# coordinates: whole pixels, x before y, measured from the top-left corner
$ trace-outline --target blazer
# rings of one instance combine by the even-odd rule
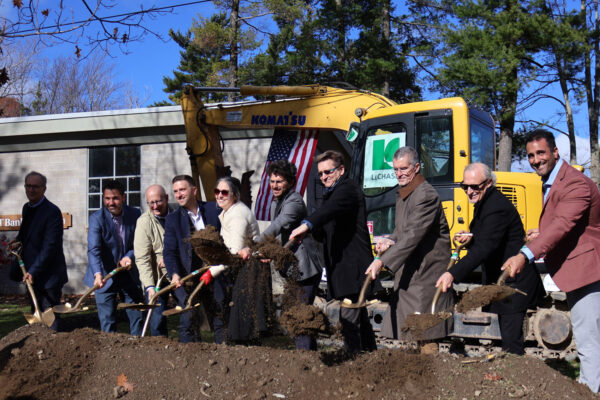
[[[105,206],[90,216],[88,234],[88,266],[83,282],[88,286],[93,286],[95,273],[100,273],[104,276],[116,267],[119,260],[126,256],[130,258],[134,264],[130,270],[116,275],[106,283],[104,287],[96,291],[101,294],[106,291],[114,284],[128,284],[133,283],[139,287],[139,277],[135,262],[133,245],[136,222],[141,213],[139,209],[125,205],[123,205],[122,214],[125,245],[122,250],[119,244],[119,236],[111,214]]]
[[[515,207],[496,187],[492,186],[485,193],[480,201],[474,205],[474,215],[470,225],[470,231],[474,235],[468,246],[468,253],[449,270],[457,283],[465,280],[469,273],[476,269],[479,265],[483,265],[482,272],[482,284],[495,284],[501,273],[500,268],[508,258],[519,252],[524,243],[525,233],[521,219]],[[503,302],[495,305],[496,312],[503,314],[514,312],[522,312],[529,306],[533,306],[542,293],[542,286],[540,277],[533,263],[529,263],[515,278],[506,279],[506,283],[510,286],[524,291],[527,296],[517,294],[510,297],[510,301]]]
[[[50,288],[61,287],[68,281],[65,257],[63,251],[63,219],[60,209],[44,197],[38,207],[31,207],[28,203],[24,205],[22,210],[23,220],[16,240],[22,242],[22,259],[26,269],[33,277],[34,286],[40,288]],[[20,267],[13,278],[22,279]]]
[[[281,244],[286,244],[293,229],[299,226],[301,222],[307,215],[307,208],[301,195],[292,189],[279,198],[274,198],[271,207],[271,223],[268,227],[260,236],[256,241],[262,241],[267,235],[280,236]],[[319,253],[320,247],[315,243],[309,234],[303,239],[302,243],[293,245],[291,249],[298,259],[298,269],[299,275],[298,280],[305,280],[314,276],[322,274],[322,268],[323,262],[321,254]],[[288,274],[292,271],[284,271],[283,274]]]
[[[187,211],[184,207],[178,207],[175,211],[166,216],[163,257],[167,271],[170,278],[176,273],[181,277],[189,274],[192,270],[192,246],[186,239],[191,238],[190,221]],[[220,230],[220,223],[218,217],[219,210],[215,202],[199,202],[200,213],[204,222],[205,226],[211,225]]]
[[[365,279],[364,273],[373,260],[372,248],[367,226],[365,198],[359,186],[344,174],[332,189],[325,193],[322,205],[311,215],[306,219],[313,225],[313,229],[322,229],[324,233],[324,256],[327,273],[328,297],[339,299],[352,296],[358,294]]]
[[[552,185],[546,201],[543,206],[539,224],[539,236],[526,245],[532,252],[536,258],[544,257],[546,266],[554,281],[562,291],[570,292],[600,280],[600,195],[597,187],[594,182],[565,162],[559,170],[555,180]]]

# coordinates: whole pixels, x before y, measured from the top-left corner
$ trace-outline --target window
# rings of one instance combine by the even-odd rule
[[[493,170],[495,167],[495,144],[494,131],[493,127],[485,124],[474,118],[470,118],[471,156],[471,162],[478,162],[486,164]]]
[[[90,148],[88,152],[89,161],[88,178],[88,216],[102,207],[102,191],[103,181],[114,179],[120,181],[126,189],[126,203],[130,206],[140,208],[141,204],[140,179],[140,167],[141,163],[140,150],[140,146],[122,146],[118,147],[110,147]]]
[[[417,139],[419,144],[419,151],[421,163],[421,172],[425,178],[431,181],[437,181],[441,178],[449,179],[452,171],[452,164],[450,159],[451,149],[451,117],[443,117],[441,118],[424,118],[416,120]]]

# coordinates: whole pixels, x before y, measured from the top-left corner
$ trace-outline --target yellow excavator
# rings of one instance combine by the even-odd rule
[[[216,178],[231,173],[223,163],[222,140],[229,138],[271,138],[277,130],[294,131],[307,129],[319,131],[316,153],[332,149],[341,151],[346,157],[351,177],[361,186],[366,198],[369,228],[374,237],[391,233],[394,228],[395,179],[392,166],[392,157],[397,148],[408,144],[419,151],[424,177],[438,190],[452,234],[460,229],[468,229],[473,213],[473,207],[459,186],[465,166],[472,162],[483,162],[495,170],[496,156],[496,140],[493,118],[487,113],[469,106],[460,97],[401,104],[373,92],[352,88],[315,85],[290,86],[223,88],[200,88],[186,87],[181,101],[187,136],[187,148],[194,178],[203,190],[208,201],[212,199]],[[525,327],[528,340],[538,344],[533,353],[546,357],[564,357],[573,353],[574,348],[568,313],[562,306],[561,292],[549,298],[547,307],[531,314]],[[521,216],[525,229],[536,228],[542,206],[541,181],[537,175],[530,173],[496,172],[498,189],[512,201]],[[500,339],[497,318],[486,318],[455,320],[455,337],[485,343]],[[251,100],[205,104],[200,100],[203,92],[236,92]],[[376,330],[382,317],[382,307],[369,310]],[[308,191],[307,205],[315,204],[318,191]],[[313,167],[311,186],[318,187]],[[247,174],[242,176],[242,185],[250,183]],[[241,199],[250,204],[249,193]]]

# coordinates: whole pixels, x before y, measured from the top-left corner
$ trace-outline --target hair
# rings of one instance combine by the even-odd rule
[[[195,187],[196,185],[195,181],[194,180],[191,176],[187,175],[176,175],[172,180],[173,185],[175,182],[182,181],[186,181],[191,185],[189,186]]]
[[[47,177],[40,173],[35,171],[30,171],[25,177],[25,183],[26,183],[28,178],[32,176],[37,176],[41,178],[43,188],[44,187],[46,187],[47,183]]]
[[[343,154],[337,151],[333,150],[328,150],[316,156],[314,160],[317,164],[328,160],[332,160],[336,165],[336,167],[343,166],[344,164],[344,158]]]
[[[125,195],[125,188],[123,184],[120,181],[116,180],[107,180],[103,182],[103,187],[102,192],[104,193],[107,189],[110,190],[115,190],[119,191],[121,195]]]
[[[531,142],[540,140],[545,139],[549,146],[552,151],[555,147],[556,149],[556,144],[555,139],[553,134],[547,130],[539,128],[528,133],[525,140],[526,144]]]
[[[483,163],[481,163],[475,162],[477,163],[472,163],[467,165],[464,170],[465,173],[469,171],[478,170],[480,170],[483,174],[486,181],[491,179],[493,185],[496,185],[497,177],[496,179],[496,174],[491,170],[489,166]]]
[[[420,162],[418,153],[413,147],[407,146],[403,146],[405,147],[401,147],[394,153],[393,158],[394,160],[398,160],[406,156],[409,156],[409,163],[414,166],[415,165]]]
[[[292,163],[287,160],[278,160],[273,162],[268,166],[267,171],[268,176],[271,176],[273,174],[283,177],[286,182],[293,186],[296,184],[297,167]]]
[[[216,183],[217,185],[221,182],[225,182],[228,186],[231,194],[235,196],[236,201],[240,199],[240,189],[241,185],[240,180],[234,177],[228,176],[224,176],[226,177],[219,178]]]

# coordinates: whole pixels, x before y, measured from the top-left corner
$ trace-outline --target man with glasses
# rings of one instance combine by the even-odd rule
[[[137,219],[134,240],[134,252],[141,282],[148,301],[154,295],[156,286],[163,287],[168,284],[163,256],[164,229],[166,217],[169,212],[168,197],[163,187],[155,184],[148,187],[145,193],[148,210]],[[167,293],[157,300],[158,307],[152,311],[149,327],[152,336],[167,336],[167,329],[166,318],[161,315],[168,301],[169,294]]]
[[[183,285],[180,280],[204,264],[192,249],[189,239],[195,231],[203,229],[209,224],[220,230],[221,226],[218,217],[219,212],[215,202],[201,202],[197,200],[197,187],[192,177],[188,175],[178,175],[172,179],[174,196],[179,206],[175,211],[166,216],[163,256],[165,266],[172,283],[177,283],[177,289],[173,292],[180,307],[184,307],[188,294],[198,282],[197,278],[191,281],[193,286]],[[179,319],[179,341],[183,343],[201,341],[200,328],[202,317],[197,308],[192,311],[180,314]],[[222,277],[217,277],[211,286],[214,291],[215,300],[219,305],[225,297],[225,285]],[[214,317],[212,322],[215,333],[215,342],[220,343],[225,342],[225,330],[222,318]],[[201,295],[205,305],[207,304],[207,297],[204,291]],[[205,306],[206,312],[210,313],[215,311]]]
[[[436,284],[444,292],[451,288],[453,283],[463,282],[479,265],[483,265],[481,283],[485,285],[496,283],[501,273],[501,266],[506,259],[520,250],[524,243],[525,233],[521,219],[513,204],[495,187],[495,176],[487,165],[480,163],[472,163],[465,168],[460,186],[465,192],[470,203],[474,204],[474,215],[469,228],[472,237],[467,247],[469,252],[449,270],[441,275]],[[523,324],[527,309],[535,306],[539,297],[543,294],[541,281],[533,263],[529,263],[517,277],[507,279],[506,284],[527,293],[527,295],[515,294],[508,301],[494,302],[483,310],[498,314],[503,350],[515,354],[524,355]],[[455,236],[456,241],[463,243],[468,240],[467,231],[459,231]]]
[[[528,231],[528,243],[515,255],[506,261],[502,269],[510,268],[512,276],[521,272],[534,259],[543,257],[547,268],[557,286],[566,293],[577,351],[581,364],[579,381],[589,387],[593,392],[598,393],[600,389],[600,195],[596,185],[593,181],[561,159],[552,133],[542,129],[536,129],[526,136],[526,151],[530,165],[541,178],[543,185],[543,207],[538,229]]]
[[[21,242],[22,248],[21,254],[27,273],[24,277],[20,269],[15,265],[11,270],[11,278],[17,281],[29,280],[32,284],[37,300],[42,311],[59,304],[62,293],[62,288],[67,281],[66,263],[63,251],[63,219],[60,209],[45,197],[47,178],[38,172],[32,171],[25,178],[25,191],[28,201],[23,207],[22,214],[23,218],[16,240],[10,243]],[[51,327],[54,331],[59,329],[59,319],[57,317]]]
[[[400,147],[393,156],[393,167],[399,186],[396,197],[395,229],[390,238],[379,241],[376,246],[378,252],[386,251],[381,257],[374,260],[367,270],[375,278],[385,264],[394,274],[394,294],[390,302],[391,312],[386,313],[381,335],[397,339],[402,338],[401,330],[408,315],[416,312],[429,313],[435,290],[435,283],[440,274],[445,270],[450,258],[450,249],[449,230],[440,199],[436,190],[428,183],[420,172],[420,164],[417,152],[413,147]],[[424,332],[420,339],[431,340],[445,337],[450,329],[451,318]],[[439,298],[436,311],[446,311],[453,305],[452,295],[448,292]]]
[[[290,240],[301,240],[309,231],[321,229],[324,233],[324,255],[328,281],[328,297],[340,300],[347,298],[356,303],[363,282],[365,269],[373,259],[370,238],[367,227],[365,199],[361,190],[345,173],[344,158],[341,153],[329,150],[316,157],[318,175],[326,190],[323,204],[311,215],[304,220],[290,235]],[[376,349],[375,337],[365,307],[357,309],[341,308],[340,319],[346,350],[351,354],[362,350],[371,351]]]

